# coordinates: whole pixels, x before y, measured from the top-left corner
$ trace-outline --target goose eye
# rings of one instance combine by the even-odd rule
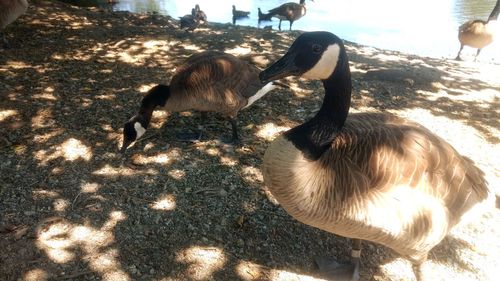
[[[312,51],[316,54],[317,54],[321,53],[323,48],[322,47],[322,46],[317,44],[313,44],[312,47]]]

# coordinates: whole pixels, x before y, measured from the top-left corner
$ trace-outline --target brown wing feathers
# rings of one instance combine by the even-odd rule
[[[332,148],[322,159],[325,165],[336,165],[332,168],[339,171],[334,188],[337,194],[342,200],[355,199],[365,196],[374,191],[381,192],[389,192],[402,186],[408,186],[436,198],[440,198],[454,216],[460,217],[469,202],[474,203],[485,199],[487,195],[487,187],[481,171],[468,160],[463,158],[448,144],[420,125],[401,119],[391,117],[385,121],[388,115],[367,113],[368,114],[353,114],[348,118],[342,134],[337,137],[332,144]],[[347,161],[351,169],[345,166]],[[361,181],[360,177],[367,177]]]

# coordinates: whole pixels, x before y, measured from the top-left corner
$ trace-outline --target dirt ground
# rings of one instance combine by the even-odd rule
[[[0,51],[0,280],[320,280],[312,261],[314,256],[334,256],[345,261],[351,248],[348,239],[317,230],[293,220],[277,204],[263,184],[260,167],[264,150],[277,134],[306,120],[318,110],[323,97],[320,82],[288,79],[291,88],[272,92],[238,115],[243,145],[231,146],[220,143],[219,138],[230,134],[230,122],[213,113],[204,121],[198,112],[175,114],[155,112],[152,126],[141,141],[131,148],[124,160],[118,153],[123,123],[135,113],[144,92],[157,83],[168,83],[176,66],[190,55],[203,50],[220,50],[244,57],[263,68],[284,53],[300,32],[281,32],[213,23],[190,34],[177,30],[175,20],[157,15],[138,15],[38,1],[32,4],[27,13],[6,29],[13,48]],[[351,112],[368,111],[388,111],[421,123],[451,143],[461,153],[474,160],[499,194],[500,90],[500,65],[471,62],[474,50],[467,50],[465,62],[426,58],[347,43],[353,77],[353,100]],[[500,266],[500,209],[496,206],[470,224],[457,227],[431,253],[425,269],[436,280],[497,280]],[[361,280],[414,280],[409,262],[387,248],[366,242],[362,255]],[[187,130],[195,131],[205,123],[205,137],[199,142],[181,142],[176,135]]]

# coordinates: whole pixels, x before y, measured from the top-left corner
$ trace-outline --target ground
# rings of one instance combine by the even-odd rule
[[[25,14],[6,29],[13,48],[0,50],[0,280],[320,280],[312,261],[314,256],[334,256],[346,261],[350,250],[348,239],[311,228],[294,220],[282,210],[263,183],[260,167],[264,150],[279,133],[308,119],[318,110],[323,96],[321,83],[292,78],[285,80],[292,88],[274,91],[239,114],[239,124],[242,129],[242,145],[224,145],[218,138],[230,135],[230,122],[213,113],[205,121],[197,111],[174,114],[156,111],[152,126],[141,141],[131,147],[124,158],[118,153],[123,123],[136,113],[143,93],[156,83],[168,83],[176,67],[188,56],[203,50],[221,50],[241,56],[263,68],[283,54],[300,32],[281,32],[213,23],[188,34],[178,30],[174,19],[156,15],[139,15],[36,1]],[[369,111],[390,112],[417,121],[448,141],[462,154],[470,158],[484,171],[491,186],[499,194],[499,119],[500,65],[472,62],[473,49],[464,62],[420,57],[368,47],[346,42],[353,75],[353,95],[351,112]],[[500,211],[497,205],[470,224],[457,227],[431,253],[425,269],[436,280],[496,280],[500,263]],[[414,276],[407,260],[383,246],[365,242],[362,257],[361,280],[413,280]],[[196,131],[203,123],[205,127],[205,136],[199,142],[182,142],[175,136],[185,130]]]

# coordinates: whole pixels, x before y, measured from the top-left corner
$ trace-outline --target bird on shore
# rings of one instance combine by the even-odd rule
[[[280,20],[279,23],[279,30],[281,30],[281,24],[282,20],[286,20],[290,22],[290,26],[289,29],[291,30],[293,22],[303,17],[306,13],[305,0],[300,0],[299,4],[291,2],[283,4],[275,8],[268,11],[268,15],[271,15],[272,17],[276,17]]]
[[[477,48],[477,52],[474,61],[476,61],[478,56],[483,48],[487,46],[492,43],[495,39],[495,37],[498,37],[500,32],[500,25],[498,22],[498,17],[500,10],[500,0],[497,0],[496,4],[493,9],[487,20],[488,21],[478,20],[472,20],[468,21],[460,26],[459,29],[458,38],[460,42],[460,48],[455,60],[461,60],[460,54],[465,46],[469,46],[473,48]]]
[[[262,12],[259,6],[258,11],[258,22],[260,23],[262,21],[270,21],[272,20],[272,16],[271,14],[267,14],[263,13]]]
[[[0,36],[5,48],[11,47],[7,39],[4,31],[7,25],[8,25],[14,21],[20,16],[25,13],[29,5],[27,0],[0,0]]]
[[[245,18],[249,16],[250,12],[246,11],[237,10],[235,6],[236,5],[232,5],[232,21],[234,25],[238,19]]]
[[[262,83],[258,77],[260,70],[255,66],[232,55],[221,52],[211,51],[205,51],[191,56],[181,65],[177,69],[169,85],[158,85],[149,90],[142,100],[138,113],[125,123],[123,133],[123,144],[120,151],[124,152],[128,146],[142,136],[148,127],[154,110],[158,108],[170,112],[178,112],[190,110],[218,112],[230,119],[232,130],[232,142],[238,142],[239,138],[236,118],[239,111],[248,107],[267,93],[277,87],[280,83],[276,82]]]
[[[285,55],[259,75],[263,83],[290,76],[321,80],[324,87],[324,98],[321,108],[313,118],[276,138],[266,150],[263,161],[262,171],[265,184],[283,208],[298,221],[331,233],[353,239],[350,264],[341,264],[330,259],[318,259],[317,264],[323,273],[334,280],[358,280],[362,239],[387,246],[412,261],[417,280],[425,280],[420,266],[426,261],[428,252],[442,240],[452,228],[474,209],[491,200],[494,196],[488,188],[483,172],[467,158],[462,156],[447,142],[420,124],[386,113],[363,113],[349,114],[352,86],[348,57],[341,39],[329,32],[308,32],[300,35],[291,46]]]
[[[207,23],[207,19],[206,15],[200,8],[198,4],[196,4],[194,8],[191,10],[191,14],[186,15],[180,18],[180,29],[184,29],[187,31],[192,31],[202,24],[206,24]]]
[[[239,18],[248,17],[250,13],[249,11],[245,11],[239,10],[236,9],[235,5],[232,5],[232,12],[233,18]]]

